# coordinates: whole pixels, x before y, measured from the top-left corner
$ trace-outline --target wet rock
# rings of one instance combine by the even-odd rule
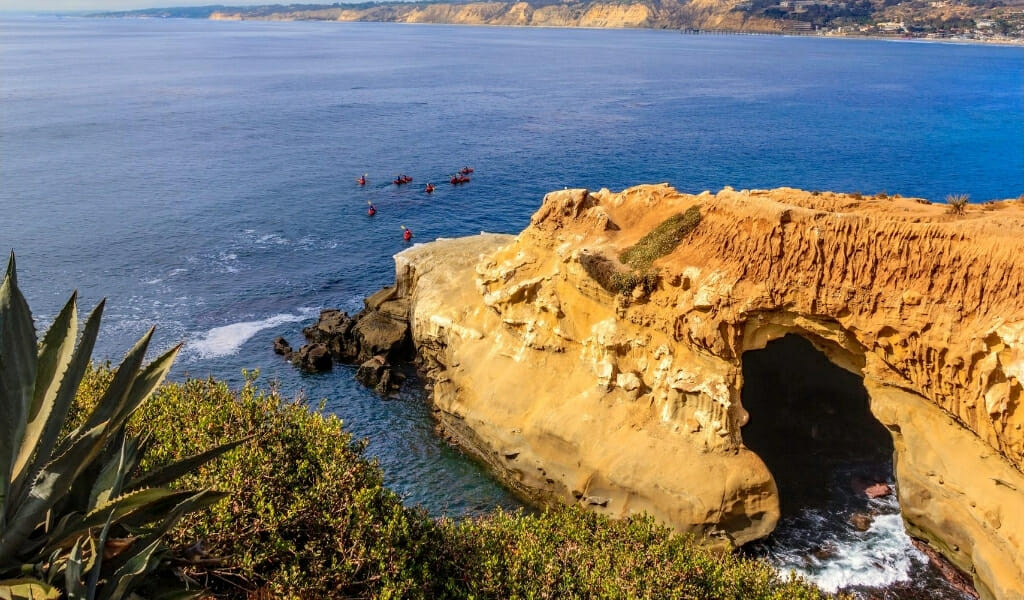
[[[868,498],[872,499],[889,496],[892,492],[891,487],[885,483],[876,483],[867,487],[864,492]]]
[[[406,378],[403,374],[395,371],[383,356],[377,355],[361,364],[356,373],[355,378],[361,383],[376,390],[380,393],[385,394],[398,390]]]
[[[275,353],[283,356],[288,360],[294,352],[288,343],[284,338],[279,336],[280,337],[274,338],[273,347]]]
[[[827,560],[835,556],[837,549],[833,544],[828,544],[814,548],[812,554],[815,558],[821,561]]]
[[[854,513],[849,519],[849,523],[857,530],[862,532],[866,531],[870,528],[874,518],[870,515],[863,513]]]
[[[361,313],[352,329],[352,335],[358,346],[358,359],[366,360],[378,354],[389,360],[395,360],[408,353],[409,344],[409,326],[406,321],[395,319],[380,310]]]
[[[321,372],[331,370],[332,366],[332,359],[325,345],[319,343],[304,345],[298,352],[292,354],[292,361],[294,365],[303,370],[309,372]]]
[[[926,542],[915,538],[911,538],[912,544],[919,550],[926,555],[931,563],[948,583],[967,597],[975,599],[979,598],[979,594],[973,584],[971,577],[963,572],[943,557]]]

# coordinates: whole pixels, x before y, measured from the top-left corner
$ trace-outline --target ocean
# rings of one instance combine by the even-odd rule
[[[17,252],[20,282],[42,326],[76,288],[84,311],[106,296],[108,304],[96,355],[116,361],[151,324],[158,349],[185,342],[172,378],[215,376],[239,384],[243,369],[258,369],[265,384],[276,382],[286,394],[325,402],[379,459],[391,487],[437,514],[467,515],[520,505],[473,462],[434,435],[429,409],[415,388],[385,400],[355,384],[347,366],[319,376],[298,373],[271,352],[271,341],[280,334],[296,346],[322,307],[358,311],[365,296],[394,280],[392,255],[404,248],[400,226],[412,228],[416,242],[488,231],[516,233],[525,227],[547,191],[569,187],[621,189],[638,183],[668,182],[683,191],[776,187],[894,193],[940,201],[948,194],[968,193],[975,202],[1024,194],[1024,48],[769,36],[690,36],[668,31],[539,29],[355,23],[285,23],[0,17],[0,249]],[[471,183],[454,188],[446,179],[464,164],[476,169]],[[408,187],[390,184],[399,172],[415,177]],[[426,181],[438,184],[433,196],[421,192]],[[372,220],[364,214],[369,201],[379,210]],[[370,184],[359,188],[354,180],[366,172]]]

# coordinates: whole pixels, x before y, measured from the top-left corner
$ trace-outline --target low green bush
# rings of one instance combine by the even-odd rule
[[[604,290],[617,294],[620,290],[614,278],[620,275],[618,268],[614,262],[606,257],[598,253],[586,253],[579,255],[579,261],[585,272],[601,286]]]
[[[635,244],[621,253],[620,258],[621,262],[640,272],[647,271],[655,260],[672,252],[685,237],[699,225],[701,219],[700,206],[692,206],[684,212],[668,218],[644,236]]]
[[[365,456],[365,443],[353,439],[337,417],[321,414],[302,402],[285,400],[273,389],[263,389],[249,376],[239,391],[211,379],[168,384],[129,422],[129,429],[151,435],[146,466],[154,467],[240,436],[255,435],[254,440],[177,482],[186,487],[208,486],[232,493],[225,502],[185,517],[171,533],[180,567],[219,597],[323,598],[327,597],[476,599],[575,598],[809,599],[827,597],[807,582],[781,580],[766,563],[711,551],[644,516],[616,521],[575,508],[559,509],[537,515],[497,513],[481,519],[432,520],[422,508],[404,506],[399,496],[385,488],[378,464]],[[79,409],[90,406],[110,376],[109,368],[101,367],[88,372],[79,395]]]

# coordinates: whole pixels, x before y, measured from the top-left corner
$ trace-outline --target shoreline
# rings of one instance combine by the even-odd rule
[[[432,26],[478,27],[516,29],[552,29],[606,31],[646,31],[701,36],[750,36],[891,42],[989,46],[1013,48],[1024,48],[1024,38],[998,40],[914,37],[909,38],[875,35],[852,35],[804,34],[785,32],[750,31],[742,30],[689,31],[680,29],[655,27],[602,27],[563,25],[521,25],[478,23],[418,22],[361,20],[316,19],[259,17],[222,18],[208,17],[165,17],[146,15],[131,16],[127,15],[36,13],[0,13],[0,17],[33,18],[47,17],[60,19],[75,18],[87,19],[102,18],[109,19],[168,20],[173,19],[203,21],[236,22],[298,23],[381,24]]]

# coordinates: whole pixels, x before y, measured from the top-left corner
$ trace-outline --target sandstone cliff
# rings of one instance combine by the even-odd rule
[[[675,0],[641,1],[626,3],[592,0],[587,2],[545,3],[488,1],[459,3],[398,3],[367,5],[352,8],[340,6],[326,7],[302,7],[280,6],[215,10],[208,17],[215,20],[319,20],[522,26],[615,28],[721,28],[750,31],[773,32],[782,31],[783,25],[776,20],[735,10],[740,0],[696,0],[680,2]]]
[[[961,218],[947,213],[946,207],[909,199],[867,198],[786,189],[685,195],[665,185],[636,187],[619,193],[570,190],[549,194],[526,230],[516,237],[489,235],[418,245],[396,256],[398,294],[409,299],[413,338],[429,375],[442,425],[507,481],[538,501],[576,503],[616,516],[645,510],[677,527],[725,544],[742,544],[770,533],[779,517],[778,487],[761,457],[744,445],[743,429],[750,418],[742,403],[744,355],[790,333],[807,339],[837,365],[863,378],[873,416],[892,434],[899,499],[909,529],[971,575],[984,598],[1024,598],[1024,413],[1021,409],[1024,352],[1024,204],[1009,201],[970,208]],[[598,258],[614,265],[619,254],[668,217],[698,205],[702,220],[677,249],[654,263],[659,278],[648,294],[641,286],[628,295],[609,292],[584,267]]]

